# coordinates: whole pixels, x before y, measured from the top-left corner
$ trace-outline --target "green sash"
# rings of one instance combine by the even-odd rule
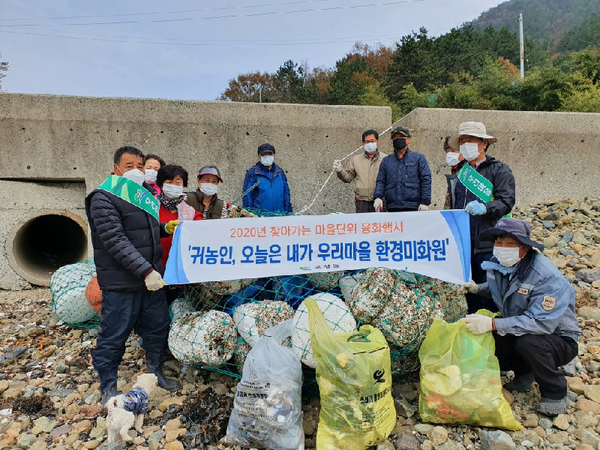
[[[469,191],[479,198],[485,203],[490,202],[493,198],[493,184],[474,169],[467,164],[465,164],[459,171],[457,174],[458,179],[462,182]]]
[[[128,179],[121,176],[111,175],[97,188],[106,191],[141,209],[159,221],[159,209],[160,205],[158,200],[144,187]]]

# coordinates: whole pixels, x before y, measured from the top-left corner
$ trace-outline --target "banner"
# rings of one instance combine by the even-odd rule
[[[462,210],[439,211],[294,216],[193,221],[184,221],[176,228],[164,278],[167,285],[303,274],[381,267],[413,272],[459,284],[470,280],[470,242],[469,215]]]

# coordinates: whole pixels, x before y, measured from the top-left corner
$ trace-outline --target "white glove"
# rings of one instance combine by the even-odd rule
[[[162,288],[166,284],[163,280],[161,276],[156,270],[152,270],[145,278],[144,281],[146,286],[149,291],[156,291]]]
[[[337,172],[341,172],[343,170],[342,166],[342,162],[339,160],[334,160],[333,165],[333,170]]]
[[[466,291],[467,292],[473,294],[477,294],[479,291],[479,287],[477,283],[476,283],[472,280],[471,280],[467,283],[462,285]]]
[[[421,204],[420,206],[419,204],[418,211],[425,211],[429,210],[429,209],[428,205]]]
[[[466,328],[474,334],[482,334],[493,330],[493,318],[489,317],[478,314],[471,314],[460,320],[466,323]]]
[[[383,200],[380,198],[378,198],[374,200],[374,207],[376,211],[383,209]]]

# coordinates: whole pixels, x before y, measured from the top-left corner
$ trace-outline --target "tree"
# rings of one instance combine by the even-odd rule
[[[561,102],[560,111],[579,112],[600,112],[600,87],[589,79],[580,74],[576,74],[573,79],[569,84],[571,89],[568,92],[559,94]]]
[[[270,73],[252,72],[251,73],[241,74],[236,78],[229,81],[227,89],[220,95],[220,100],[225,100],[241,102],[259,102],[260,99],[265,102],[270,101],[270,96],[273,91],[273,77]]]
[[[7,72],[9,68],[9,63],[5,61],[1,61],[0,59],[0,92],[2,92],[2,79],[7,75],[3,72]],[[2,58],[2,54],[0,52],[0,58]]]

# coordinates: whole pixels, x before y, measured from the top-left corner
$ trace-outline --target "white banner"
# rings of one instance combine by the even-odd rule
[[[453,283],[464,283],[470,279],[470,242],[468,214],[461,210],[439,211],[325,215],[186,221],[176,228],[164,278],[167,284],[180,284],[278,276],[382,267],[418,273]]]

